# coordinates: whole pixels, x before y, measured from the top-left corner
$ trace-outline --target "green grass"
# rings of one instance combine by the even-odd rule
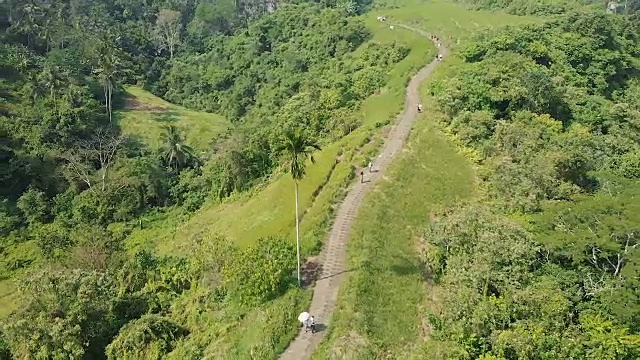
[[[413,0],[401,1],[406,7],[399,9],[383,9],[372,12],[371,16],[386,15],[391,23],[403,23],[438,35],[453,46],[454,52],[421,87],[421,97],[427,111],[418,119],[407,146],[386,177],[365,200],[354,225],[348,248],[347,279],[342,285],[337,307],[323,342],[313,359],[423,358],[422,340],[428,338],[429,326],[424,320],[425,307],[432,306],[437,292],[425,279],[425,274],[420,261],[420,253],[424,251],[422,239],[424,229],[435,214],[445,206],[471,200],[478,192],[472,162],[441,129],[438,121],[443,115],[434,110],[435,105],[427,90],[433,81],[447,76],[461,60],[455,56],[455,45],[463,43],[471,35],[489,27],[536,20],[497,13],[469,11],[458,5],[439,2],[418,3]]]
[[[291,326],[291,319],[295,319],[300,312],[304,311],[310,299],[311,293],[303,290],[296,289],[275,300],[255,309],[243,309],[232,305],[226,306],[222,305],[218,308],[207,308],[195,300],[199,298],[192,293],[185,297],[185,301],[175,305],[175,313],[180,316],[179,322],[186,318],[190,319],[186,325],[191,329],[191,335],[180,342],[176,348],[167,358],[168,360],[203,359],[266,359],[275,358],[277,354],[283,351],[291,338],[297,333],[297,326]]]
[[[15,279],[19,277],[25,270],[19,269],[13,272],[9,271],[13,264],[26,261],[36,264],[40,261],[42,257],[39,249],[33,241],[28,241],[7,246],[4,250],[4,254],[0,260],[0,320],[4,319],[13,311],[17,309],[19,300]]]
[[[372,11],[371,16],[386,15],[389,21],[407,24],[430,32],[440,37],[452,48],[468,39],[472,36],[482,31],[503,26],[507,24],[517,24],[538,22],[541,18],[509,15],[505,13],[486,11],[471,11],[459,4],[437,0],[426,1],[422,0],[384,0],[378,5],[384,8]]]
[[[163,131],[163,126],[174,125],[180,129],[185,137],[187,144],[202,152],[210,150],[212,141],[216,140],[216,136],[226,129],[228,124],[225,118],[216,114],[194,111],[170,103],[138,87],[126,87],[127,98],[125,102],[126,110],[119,111],[115,114],[123,133],[138,137],[152,149],[157,149],[161,146],[160,135]]]
[[[472,167],[469,161],[457,152],[455,146],[448,142],[431,120],[432,113],[427,112],[419,120],[408,145],[383,182],[365,199],[354,226],[348,249],[348,280],[342,285],[339,303],[325,341],[315,359],[331,358],[362,359],[390,354],[399,359],[412,348],[421,331],[419,309],[426,292],[421,266],[417,254],[423,229],[428,222],[431,215],[444,205],[460,202],[471,197],[475,187]]]

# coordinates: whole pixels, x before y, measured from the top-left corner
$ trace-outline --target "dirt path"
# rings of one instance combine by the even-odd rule
[[[408,85],[404,109],[397,124],[392,128],[387,138],[383,149],[380,155],[373,164],[374,172],[370,173],[365,169],[365,183],[360,183],[360,175],[356,176],[356,181],[341,204],[320,258],[322,270],[315,285],[311,306],[309,311],[315,318],[320,330],[329,326],[331,316],[336,304],[339,290],[345,271],[346,245],[351,227],[364,196],[372,186],[383,174],[388,165],[402,149],[405,141],[417,116],[417,106],[419,102],[419,86],[433,71],[440,62],[433,60],[413,77]],[[306,333],[302,330],[280,357],[281,360],[300,360],[310,358],[323,337],[324,331],[314,334]],[[413,31],[430,38],[430,34],[403,24],[394,25]],[[448,50],[442,46],[439,51],[444,55],[448,55]]]

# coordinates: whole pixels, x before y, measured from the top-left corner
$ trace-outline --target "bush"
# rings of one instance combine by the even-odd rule
[[[223,269],[224,282],[232,295],[244,305],[255,305],[272,299],[284,293],[293,280],[292,273],[295,268],[296,260],[296,252],[293,246],[282,238],[265,238],[259,240],[256,244],[244,250],[239,251],[234,261],[226,263]]]
[[[156,315],[146,315],[141,318],[131,322],[123,327],[112,343],[107,346],[106,353],[108,359],[128,360],[129,359],[162,359],[173,350],[176,341],[189,334],[188,330],[177,323],[164,317]]]
[[[8,359],[12,359],[12,356],[9,347],[8,343],[6,341],[4,334],[0,328],[0,360]]]
[[[45,194],[41,191],[31,188],[30,188],[17,200],[17,206],[22,212],[27,223],[32,224],[45,222],[49,215],[49,204]]]
[[[18,359],[70,359],[95,358],[103,352],[108,340],[119,327],[118,320],[113,317],[112,309],[116,298],[115,285],[110,277],[106,273],[77,271],[67,272],[54,272],[43,270],[25,279],[20,285],[20,289],[27,301],[17,313],[13,314],[5,329],[12,353]]]

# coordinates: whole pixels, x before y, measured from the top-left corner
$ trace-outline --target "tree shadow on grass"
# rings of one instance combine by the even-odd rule
[[[321,280],[332,278],[342,274],[351,272],[355,270],[355,268],[346,269],[342,271],[324,276],[322,276],[323,264],[320,263],[315,259],[307,261],[302,267],[301,272],[301,280],[303,288],[307,288],[315,286],[316,281]]]
[[[175,111],[167,111],[169,112],[158,113],[160,114],[155,114],[152,118],[154,121],[159,122],[170,123],[174,123],[180,120],[180,113]]]
[[[419,265],[417,261],[409,259],[404,256],[396,256],[395,263],[389,267],[391,271],[400,276],[412,275],[417,274],[422,274],[422,270]]]

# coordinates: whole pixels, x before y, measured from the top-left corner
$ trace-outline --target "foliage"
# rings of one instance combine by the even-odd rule
[[[116,300],[115,285],[107,274],[96,272],[85,272],[79,270],[68,273],[52,272],[46,271],[36,274],[21,284],[21,290],[25,295],[26,305],[12,317],[5,330],[13,356],[20,358],[33,356],[41,358],[63,358],[80,359],[84,356],[99,356],[111,334],[117,330],[118,325],[113,316],[112,309]]]
[[[288,169],[293,179],[299,181],[305,176],[305,162],[307,157],[312,163],[316,161],[310,153],[314,150],[321,150],[318,144],[304,135],[299,129],[286,129],[280,144],[275,150],[284,154],[282,155],[287,157]]]
[[[519,15],[544,15],[561,14],[578,8],[586,4],[593,4],[598,2],[592,1],[559,0],[529,1],[531,0],[460,0],[476,9],[491,9],[489,10],[503,9],[509,13]]]
[[[3,359],[11,359],[12,355],[4,334],[2,330],[0,328],[0,358]]]
[[[161,134],[161,139],[164,145],[164,157],[168,164],[173,166],[177,169],[186,165],[188,159],[193,157],[193,149],[189,146],[183,143],[183,139],[178,129],[174,126],[170,125],[165,128],[165,132]]]
[[[43,192],[42,192],[32,188],[23,193],[21,197],[18,200],[16,205],[22,212],[24,217],[29,224],[36,224],[45,222],[48,216],[49,205],[46,196]]]
[[[573,12],[542,25],[514,27],[482,34],[462,50],[464,62],[456,67],[455,75],[432,86],[438,105],[446,113],[445,126],[464,145],[479,153],[480,175],[488,191],[486,203],[451,208],[428,226],[425,236],[429,245],[423,254],[438,286],[441,305],[430,309],[427,316],[434,331],[428,343],[437,347],[447,356],[459,358],[543,359],[548,358],[636,358],[640,349],[637,324],[639,311],[637,287],[638,269],[638,186],[635,180],[635,157],[639,148],[637,120],[639,63],[635,59],[638,54],[638,31],[629,18]]]
[[[188,334],[188,330],[171,320],[157,315],[146,315],[138,319],[131,322],[123,327],[113,341],[106,348],[107,359],[163,359],[174,347],[176,341]]]
[[[168,219],[171,225],[185,221],[208,200],[220,200],[266,182],[279,166],[282,128],[306,128],[310,140],[307,145],[331,146],[320,161],[335,181],[310,190],[301,184],[301,193],[325,197],[307,216],[316,220],[302,224],[313,229],[304,249],[316,247],[329,218],[328,207],[349,177],[350,167],[346,165],[334,172],[336,152],[352,139],[341,141],[360,126],[362,100],[381,91],[390,79],[389,71],[409,54],[408,46],[388,40],[360,46],[371,37],[361,20],[351,17],[366,8],[368,1],[279,4],[261,1],[138,1],[102,0],[86,3],[63,1],[57,3],[9,1],[0,5],[10,15],[0,31],[0,169],[0,254],[0,293],[3,315],[12,312],[6,333],[9,348],[16,358],[105,358],[108,343],[116,357],[157,355],[164,358],[176,346],[217,338],[218,326],[201,320],[226,316],[225,344],[244,344],[233,351],[240,357],[256,354],[275,357],[295,333],[295,324],[288,320],[309,301],[309,293],[289,289],[295,256],[286,241],[269,239],[249,249],[236,249],[208,238],[218,246],[187,257],[156,255],[156,249],[133,245],[124,238],[133,232],[141,232],[147,241],[155,240],[153,219]],[[269,317],[254,345],[241,336],[252,329],[243,319],[244,314]],[[193,322],[204,313],[194,335],[181,333],[181,341],[173,341],[172,325]],[[228,127],[220,115],[199,113],[194,109],[205,109],[226,115],[234,122]],[[25,280],[23,292],[11,294],[14,280]],[[190,108],[145,95],[143,88]],[[144,338],[146,329],[158,329],[156,340]],[[254,274],[256,265],[265,271]],[[223,348],[209,354],[224,354]],[[31,271],[47,271],[46,276]]]
[[[629,98],[635,91],[640,64],[632,59],[637,56],[637,35],[626,35],[629,24],[624,19],[592,15],[571,14],[550,24],[514,28],[483,36],[464,49],[465,64],[457,75],[435,86],[438,102],[451,117],[450,128],[466,145],[478,149],[484,156],[487,167],[486,175],[492,195],[499,199],[507,209],[521,211],[540,210],[540,202],[548,199],[565,200],[577,193],[592,192],[598,185],[590,171],[612,169],[624,164],[621,170],[633,176],[633,154],[639,149],[635,126],[637,114],[631,111],[622,116],[615,115],[614,109],[636,109],[637,101]],[[574,46],[580,41],[580,51]]]
[[[285,239],[275,238],[260,239],[256,244],[238,252],[233,258],[234,260],[226,263],[222,269],[225,284],[231,295],[238,298],[241,303],[249,305],[255,305],[274,298],[283,293],[292,283],[292,274],[295,267],[296,251]]]

